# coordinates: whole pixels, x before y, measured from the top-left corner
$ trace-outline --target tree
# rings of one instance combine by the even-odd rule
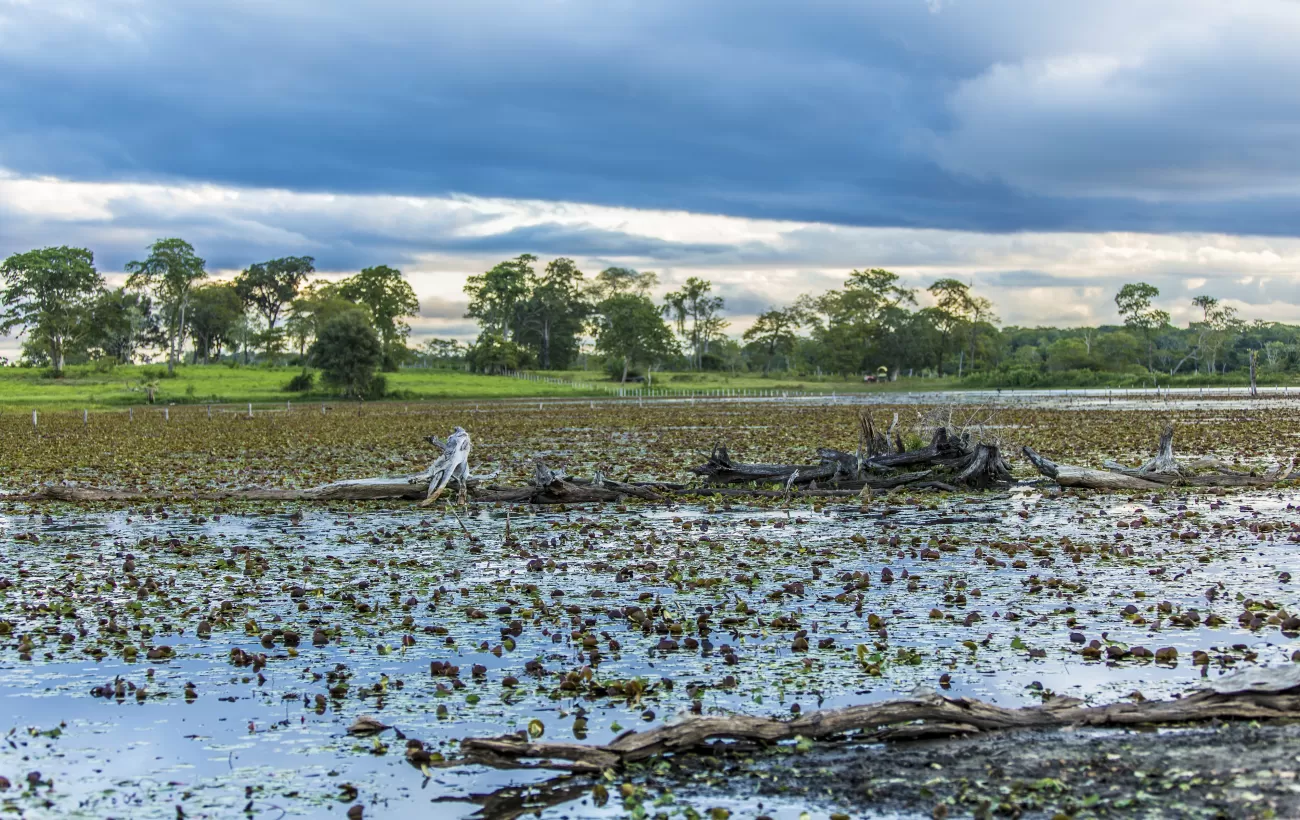
[[[663,321],[660,311],[647,296],[631,293],[624,293],[606,298],[598,307],[596,348],[604,354],[622,359],[622,382],[626,382],[630,368],[637,363],[648,363],[679,352],[671,331]]]
[[[343,297],[338,284],[317,281],[304,287],[297,298],[290,304],[288,317],[284,327],[286,335],[294,343],[300,357],[305,357],[307,349],[326,323],[337,315],[352,310],[363,309],[358,304]]]
[[[959,330],[967,333],[968,343],[965,358],[969,360],[969,369],[974,370],[977,351],[977,342],[981,325],[985,326],[998,321],[993,312],[993,306],[990,300],[973,294],[967,284],[953,278],[945,278],[935,282],[927,289],[935,298],[937,312],[933,317],[942,334],[939,367],[942,371],[942,356],[948,341]],[[958,377],[962,376],[964,361],[958,365]]]
[[[150,248],[150,254],[145,260],[129,262],[125,267],[128,274],[127,287],[139,290],[152,290],[165,311],[165,324],[168,335],[168,373],[174,373],[175,365],[187,334],[187,315],[195,283],[206,277],[205,260],[197,256],[192,245],[179,238],[158,239]]]
[[[299,289],[308,276],[315,271],[313,256],[279,258],[251,265],[235,278],[234,287],[242,302],[257,311],[267,323],[268,340],[276,338],[274,332],[282,310],[296,297]]]
[[[363,269],[359,274],[339,282],[337,290],[339,296],[365,306],[369,312],[371,321],[380,338],[383,349],[383,366],[385,370],[395,370],[406,355],[405,340],[411,329],[403,318],[415,316],[420,306],[414,291],[399,270],[383,265]]]
[[[759,315],[752,326],[744,332],[742,337],[745,342],[760,346],[764,355],[763,371],[766,375],[778,353],[785,356],[788,360],[797,339],[797,332],[807,320],[807,316],[802,307],[796,305],[780,309],[770,309]]]
[[[1114,298],[1125,326],[1138,332],[1147,342],[1148,361],[1147,366],[1148,372],[1154,372],[1154,338],[1155,332],[1169,323],[1170,315],[1165,311],[1152,308],[1152,299],[1159,295],[1159,289],[1149,284],[1140,282],[1124,284]]]
[[[130,363],[140,347],[156,347],[165,344],[165,336],[152,309],[152,300],[146,295],[122,288],[102,290],[90,306],[89,348],[121,364]]]
[[[589,287],[589,296],[595,302],[601,302],[613,296],[627,294],[648,295],[650,290],[658,283],[658,275],[651,271],[640,272],[629,268],[611,267],[600,272]]]
[[[691,355],[691,366],[702,370],[703,357],[707,352],[710,340],[717,339],[728,324],[718,315],[725,305],[723,297],[709,295],[713,284],[696,277],[690,277],[681,289],[668,293],[665,297],[663,313],[674,321],[678,333],[688,341]]]
[[[815,339],[823,353],[823,361],[829,369],[842,373],[871,371],[879,365],[879,357],[896,355],[900,347],[892,337],[906,325],[906,305],[915,304],[915,291],[904,286],[897,274],[881,269],[853,270],[841,289],[830,290],[818,297],[801,299]],[[895,367],[902,363],[896,360]]]
[[[69,343],[89,328],[88,316],[91,302],[103,286],[103,280],[95,269],[92,252],[86,249],[61,246],[34,250],[9,256],[0,267],[5,287],[0,294],[0,333],[21,328],[46,351],[55,375],[61,376]]]
[[[206,365],[214,354],[219,360],[221,348],[236,342],[242,319],[245,318],[243,303],[238,292],[238,286],[222,282],[199,285],[192,294],[189,324],[195,350],[195,358]]]
[[[1243,328],[1244,323],[1238,316],[1235,308],[1221,304],[1217,298],[1202,294],[1191,299],[1193,305],[1203,310],[1203,320],[1199,323],[1189,323],[1189,329],[1197,333],[1197,341],[1195,352],[1198,362],[1205,361],[1206,372],[1211,374],[1215,372],[1219,351]]]
[[[324,325],[311,349],[310,359],[315,367],[321,368],[325,382],[341,389],[345,396],[361,398],[368,394],[375,379],[375,371],[383,361],[384,351],[380,336],[362,311],[352,310],[333,317]]]
[[[465,345],[458,340],[437,338],[426,339],[423,348],[423,354],[428,363],[445,365],[463,362],[466,357],[467,350]]]
[[[578,341],[591,308],[583,293],[584,276],[572,259],[560,257],[547,264],[544,275],[536,280],[531,293],[519,308],[517,341],[535,352],[540,367],[544,369],[565,369],[578,354]]]
[[[501,334],[492,332],[483,332],[465,354],[472,371],[483,373],[501,373],[520,370],[533,365],[533,360],[530,351],[513,341],[504,338]]]
[[[522,254],[514,259],[499,263],[487,272],[469,277],[463,291],[471,298],[465,317],[479,319],[483,326],[484,332],[498,335],[508,341],[513,339],[518,325],[520,309],[532,290],[535,276],[532,264],[538,258],[530,254]]]

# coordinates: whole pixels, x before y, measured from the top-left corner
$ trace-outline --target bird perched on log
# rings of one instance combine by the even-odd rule
[[[429,482],[428,495],[420,506],[428,506],[436,502],[450,482],[454,479],[463,487],[469,476],[468,459],[473,445],[469,435],[462,427],[456,427],[444,443],[433,437],[429,437],[430,442],[442,448],[442,453],[429,469]]]

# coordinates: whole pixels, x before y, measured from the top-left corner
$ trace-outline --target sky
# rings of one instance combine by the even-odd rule
[[[111,282],[159,236],[186,237],[219,276],[276,256],[310,254],[330,277],[385,263],[406,271],[422,302],[414,335],[473,338],[475,325],[464,318],[464,278],[518,253],[573,257],[589,275],[613,264],[658,272],[665,290],[694,275],[716,281],[737,333],[760,311],[838,285],[853,268],[889,267],[915,287],[956,276],[993,300],[1004,325],[1079,325],[1117,322],[1113,294],[1125,281],[1150,281],[1177,322],[1192,318],[1191,296],[1206,292],[1237,306],[1245,317],[1300,323],[1300,26],[1297,0],[1043,2],[1039,0],[801,0],[477,0],[473,3],[374,0],[0,0],[0,256],[46,245],[86,245]]]

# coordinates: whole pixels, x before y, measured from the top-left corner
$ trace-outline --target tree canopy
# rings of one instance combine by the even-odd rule
[[[93,254],[89,249],[61,246],[34,250],[9,256],[0,267],[5,286],[0,295],[0,333],[19,328],[30,337],[30,341],[47,351],[51,367],[56,375],[62,373],[67,348],[79,334],[87,334],[93,326],[90,321],[90,309],[97,294],[103,287],[103,279],[95,269]]]
[[[187,335],[187,316],[194,285],[207,276],[205,260],[197,256],[192,245],[179,238],[158,239],[151,247],[149,255],[145,260],[128,262],[125,270],[130,274],[126,285],[134,289],[151,291],[164,308],[168,342],[168,372],[173,373],[181,351],[181,346]]]
[[[418,313],[419,302],[412,287],[399,270],[385,265],[363,268],[359,273],[340,282],[336,293],[343,298],[365,306],[380,339],[383,351],[383,369],[394,370],[406,359],[405,341],[410,332],[410,326],[404,320]]]

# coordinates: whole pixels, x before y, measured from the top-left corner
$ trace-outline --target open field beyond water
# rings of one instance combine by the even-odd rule
[[[598,742],[690,712],[776,715],[893,698],[921,686],[1018,706],[1058,693],[1104,703],[1131,697],[1168,697],[1233,668],[1290,663],[1300,644],[1292,630],[1300,497],[1290,488],[1222,495],[1171,492],[1138,496],[1065,493],[1038,483],[988,494],[895,494],[857,503],[678,503],[557,509],[417,507],[407,504],[229,504],[73,505],[0,503],[0,729],[14,729],[0,753],[0,804],[29,817],[341,817],[359,805],[364,817],[461,816],[480,808],[468,796],[546,780],[547,774],[438,766],[462,737],[528,730],[550,739]],[[461,424],[475,437],[473,471],[522,481],[537,456],[582,476],[599,464],[610,477],[679,480],[719,441],[744,461],[807,462],[817,446],[855,447],[855,407],[703,402],[699,404],[389,405],[208,417],[201,407],[135,415],[50,413],[34,431],[28,418],[0,413],[0,491],[22,492],[52,480],[183,492],[233,486],[305,486],[345,477],[416,472],[436,454],[421,438]],[[723,817],[934,816],[936,802],[954,817],[995,810],[1028,816],[1293,816],[1292,781],[1246,769],[1250,738],[1233,737],[1232,759],[1185,777],[1154,761],[1139,789],[1131,780],[963,773],[947,782],[940,766],[930,781],[862,770],[840,779],[844,750],[787,746],[750,764],[665,762],[605,779],[552,781],[531,797],[499,792],[488,816],[510,817],[555,793],[571,798],[543,816]],[[1134,411],[896,407],[910,436],[941,422],[977,422],[1012,455],[1025,443],[1062,462],[1145,456],[1170,411]],[[1263,467],[1300,449],[1300,417],[1288,406],[1175,410],[1178,450]],[[349,737],[345,730],[360,715],[376,715],[433,753],[425,769],[406,760],[406,739]],[[1129,651],[1137,647],[1162,651],[1160,663]],[[804,759],[822,781],[794,776]]]
[[[332,400],[332,393],[318,382],[314,391],[306,395],[284,391],[289,381],[301,372],[300,368],[214,364],[178,366],[174,377],[163,377],[164,365],[120,366],[105,370],[90,366],[69,367],[62,378],[52,378],[45,369],[0,367],[0,409],[88,409],[139,406],[147,403],[146,383],[156,385],[156,404],[281,404],[285,401]],[[575,371],[540,375],[534,379],[472,374],[455,370],[408,368],[385,375],[389,392],[407,400],[489,399],[518,397],[603,396],[620,386],[601,372]],[[885,393],[917,389],[930,390],[946,389],[954,380],[912,379],[891,383],[864,385],[860,380],[781,378],[747,374],[708,373],[660,374],[653,388],[702,393],[720,390],[750,390]],[[647,386],[629,382],[629,390]]]

